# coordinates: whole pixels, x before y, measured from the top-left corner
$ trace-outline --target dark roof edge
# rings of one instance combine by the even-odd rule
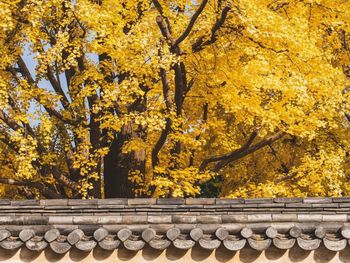
[[[116,205],[125,205],[129,206],[138,205],[220,205],[243,204],[291,204],[295,203],[302,204],[324,204],[331,204],[350,203],[350,197],[311,197],[303,198],[293,197],[291,198],[134,198],[130,199],[126,198],[96,199],[43,199],[39,200],[35,199],[27,200],[20,200],[0,199],[0,206],[39,206],[58,205],[62,206],[93,205],[107,205],[111,204]]]

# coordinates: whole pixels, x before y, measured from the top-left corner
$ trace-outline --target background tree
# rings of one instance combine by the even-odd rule
[[[0,13],[4,19],[0,23],[0,132],[1,194],[9,196],[16,196],[56,198],[155,196],[287,196],[350,195],[349,176],[349,95],[350,61],[350,2],[341,0],[198,0],[134,0],[2,0],[0,4]]]

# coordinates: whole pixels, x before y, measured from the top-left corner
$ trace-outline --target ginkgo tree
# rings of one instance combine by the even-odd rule
[[[0,64],[0,192],[2,196],[49,198],[89,198],[145,196],[168,197],[207,196],[250,197],[271,196],[338,196],[350,194],[349,130],[350,28],[350,1],[336,0],[113,0],[1,0]]]

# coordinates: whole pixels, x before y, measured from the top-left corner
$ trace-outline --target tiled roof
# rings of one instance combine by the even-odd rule
[[[65,253],[73,247],[83,251],[89,251],[98,246],[107,250],[114,250],[121,246],[131,250],[139,250],[147,246],[162,250],[172,245],[180,249],[191,249],[196,243],[203,248],[212,250],[217,248],[221,245],[232,251],[241,250],[245,245],[257,250],[264,250],[273,245],[281,249],[288,249],[296,245],[306,250],[314,250],[319,247],[322,242],[327,249],[334,251],[339,251],[345,248],[350,239],[350,198],[309,198],[213,199],[200,198],[198,199],[127,199],[83,200],[25,200],[21,201],[5,200],[0,200],[0,246],[5,249],[16,249],[22,246],[34,251],[41,251],[48,247],[57,253]]]

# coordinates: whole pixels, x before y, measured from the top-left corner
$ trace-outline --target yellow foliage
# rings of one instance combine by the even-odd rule
[[[4,172],[0,177],[15,179],[27,195],[32,182],[40,182],[32,192],[33,196],[90,198],[105,196],[130,196],[131,187],[134,195],[161,197],[213,196],[248,197],[277,196],[338,196],[350,194],[349,176],[349,163],[350,91],[350,2],[341,0],[225,0],[221,1],[157,0],[101,0],[26,0],[2,0],[0,4],[0,52],[2,56],[0,63],[0,163]],[[9,195],[14,186],[0,187],[0,195]]]

